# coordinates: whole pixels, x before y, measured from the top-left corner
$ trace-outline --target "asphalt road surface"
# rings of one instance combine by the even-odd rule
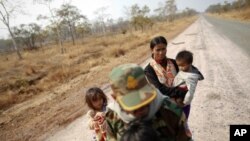
[[[244,23],[237,21],[229,20],[214,18],[207,16],[205,16],[206,20],[212,24],[215,28],[217,33],[222,35],[223,37],[224,35],[227,37],[241,48],[246,51],[247,54],[250,55],[250,45],[249,47],[250,39],[250,23]]]

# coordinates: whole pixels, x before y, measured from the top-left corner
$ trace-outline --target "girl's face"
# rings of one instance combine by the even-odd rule
[[[158,44],[152,49],[151,50],[153,54],[154,60],[159,61],[163,60],[166,56],[167,48],[166,50],[166,45],[164,44]]]
[[[96,100],[92,100],[92,104],[95,109],[98,110],[102,110],[104,102],[103,98],[99,97],[98,96]]]
[[[182,60],[176,60],[176,62],[180,71],[187,72],[189,71],[191,64],[189,64]]]

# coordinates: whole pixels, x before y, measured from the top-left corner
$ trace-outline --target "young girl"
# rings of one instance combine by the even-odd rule
[[[107,104],[107,98],[103,91],[100,88],[96,87],[91,87],[86,93],[85,99],[88,106],[91,110],[90,109],[87,113],[87,115],[89,119],[89,129],[95,131],[95,134],[93,138],[94,141],[105,141],[106,139],[106,135],[104,122],[105,116],[105,112]]]

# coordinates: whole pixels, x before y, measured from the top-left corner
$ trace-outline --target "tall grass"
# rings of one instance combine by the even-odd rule
[[[0,56],[1,61],[0,64],[0,108],[7,108],[14,104],[22,102],[35,96],[44,91],[48,91],[62,84],[70,82],[73,79],[81,75],[86,75],[85,79],[79,85],[79,87],[83,87],[94,84],[102,84],[108,81],[107,75],[114,66],[122,63],[131,62],[137,62],[141,61],[149,56],[150,52],[148,45],[150,40],[155,36],[162,35],[169,39],[175,36],[184,29],[196,19],[195,17],[189,18],[178,20],[173,23],[163,22],[155,24],[152,29],[143,32],[139,31],[129,31],[125,34],[118,34],[95,37],[88,37],[83,41],[77,41],[77,45],[72,46],[70,42],[64,43],[64,46],[66,50],[66,54],[60,54],[60,50],[58,46],[54,45],[49,46],[33,51],[22,51],[24,59],[20,61],[16,59],[16,53]]]

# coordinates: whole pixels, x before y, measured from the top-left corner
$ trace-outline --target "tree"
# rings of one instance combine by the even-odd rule
[[[220,14],[222,10],[222,6],[219,2],[218,4],[210,5],[206,10],[206,12],[215,13],[216,13]]]
[[[46,43],[46,39],[48,39],[49,33],[49,31],[45,29],[44,29],[40,30],[40,31],[37,35],[37,40],[39,43],[41,48],[42,47],[44,46],[42,45]]]
[[[79,22],[76,27],[76,32],[78,37],[79,39],[79,37],[83,39],[86,33],[87,34],[91,32],[91,27],[90,29],[91,25],[86,21],[84,22]]]
[[[188,8],[187,8],[182,12],[184,15],[185,16],[192,16],[198,14],[198,12],[196,10]]]
[[[154,11],[157,15],[157,19],[161,21],[165,19],[166,19],[167,12],[166,11],[165,5],[162,3],[157,4],[159,5],[159,7],[155,9],[154,10]]]
[[[149,7],[147,6],[146,5],[141,8],[136,4],[134,5],[132,5],[130,9],[131,19],[131,23],[135,28],[136,31],[138,27],[143,31],[145,26],[149,25],[150,26],[154,25],[153,24],[152,20],[150,18],[149,19],[147,15],[150,11]]]
[[[188,17],[193,16],[198,14],[199,13],[195,10],[187,7],[185,9],[180,12],[177,13],[175,17],[178,18]]]
[[[231,4],[226,1],[224,1],[224,5],[222,7],[224,12],[226,12],[230,10],[231,6]]]
[[[169,0],[165,1],[165,3],[159,3],[159,7],[153,11],[156,12],[158,16],[158,19],[163,20],[161,19],[165,19],[167,18],[170,22],[174,21],[177,9],[175,2],[175,0]]]
[[[13,44],[11,39],[0,39],[0,53],[5,52],[9,52],[12,48],[11,49],[12,44]]]
[[[10,19],[15,13],[20,11],[19,2],[15,2],[15,4],[12,3],[14,3],[13,0],[12,1],[11,3],[9,0],[0,0],[0,19],[5,26],[6,26],[11,37],[12,42],[15,50],[20,60],[21,58],[22,60],[22,57],[20,53],[19,48],[16,42],[15,37],[11,29],[10,23]]]
[[[96,25],[101,26],[102,30],[103,35],[106,31],[106,26],[105,22],[109,16],[111,14],[107,14],[106,12],[108,8],[109,7],[103,7],[99,8],[94,12],[97,16],[97,20],[95,24]]]
[[[237,0],[231,3],[227,2],[229,1],[224,1],[224,4],[220,4],[220,3],[214,5],[210,5],[206,10],[206,12],[215,13],[221,14],[219,13],[224,12],[225,12],[229,11],[233,9],[242,9],[242,8],[250,6],[250,0]]]
[[[63,4],[60,9],[56,11],[57,16],[61,17],[61,20],[62,24],[66,24],[68,26],[71,37],[73,44],[74,46],[75,44],[75,30],[76,22],[80,21],[81,19],[86,20],[87,18],[83,15],[80,14],[80,10],[76,7],[69,4]]]
[[[63,47],[61,35],[60,30],[60,24],[58,18],[57,16],[56,18],[55,10],[51,8],[51,2],[54,0],[34,0],[34,2],[38,2],[37,3],[45,5],[48,9],[50,13],[50,17],[48,16],[38,16],[38,19],[49,19],[49,20],[53,26],[54,24],[55,26],[55,28],[57,36],[58,43],[61,50],[62,55],[65,51],[64,47]]]
[[[110,33],[111,32],[115,32],[116,28],[115,29],[114,19],[110,18],[107,19],[107,25]]]
[[[238,1],[234,1],[232,4],[232,8],[235,9],[239,9],[240,7],[240,5]]]
[[[244,0],[245,2],[245,4],[246,6],[250,6],[250,0]]]
[[[37,40],[38,40],[38,36],[41,30],[41,27],[35,23],[31,23],[27,25],[23,24],[22,24],[18,27],[14,27],[13,29],[13,33],[18,41],[19,41],[19,43],[24,45],[29,49],[35,49]]]
[[[174,21],[175,16],[177,9],[176,5],[175,4],[175,0],[167,0],[166,3],[166,5],[165,6],[169,17],[169,21],[171,22]]]
[[[127,21],[123,21],[125,20],[121,17],[119,18],[118,19],[117,25],[120,30],[122,34],[126,34],[129,27],[129,22]]]

